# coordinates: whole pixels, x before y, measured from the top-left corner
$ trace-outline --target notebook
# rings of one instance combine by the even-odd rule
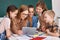
[[[39,32],[35,30],[37,29],[33,27],[23,27],[22,30],[24,35],[33,35],[38,33]]]

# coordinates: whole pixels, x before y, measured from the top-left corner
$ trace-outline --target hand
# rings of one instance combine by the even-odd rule
[[[59,35],[59,33],[56,33],[57,38]]]
[[[19,30],[18,33],[18,35],[22,35],[23,34],[22,30]]]
[[[45,26],[42,26],[41,29],[44,33],[46,29]]]

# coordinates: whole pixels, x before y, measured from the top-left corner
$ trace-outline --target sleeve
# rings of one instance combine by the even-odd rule
[[[33,19],[33,27],[37,27],[38,19],[39,18],[35,17]]]
[[[4,21],[4,26],[5,30],[10,29],[10,19],[9,18],[5,18]]]

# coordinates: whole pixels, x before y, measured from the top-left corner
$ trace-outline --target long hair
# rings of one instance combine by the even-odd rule
[[[8,18],[9,17],[11,21],[10,26],[11,32],[13,28],[11,27],[15,24],[15,20],[10,17],[10,11],[13,12],[18,9],[17,8],[15,5],[10,5],[9,7],[8,5],[7,12],[6,10],[7,14]],[[11,14],[12,14],[12,13],[11,12]]]
[[[28,20],[27,16],[23,21],[21,17],[22,16],[21,13],[22,12],[26,10],[28,10],[28,6],[24,5],[20,5],[22,6],[18,9],[18,13],[16,17],[17,21],[15,21],[19,23],[15,25],[19,25],[17,26],[20,27],[21,30],[22,28],[23,27],[27,25],[27,18]]]
[[[29,23],[29,27],[32,27],[32,17],[28,16]]]
[[[43,16],[44,11],[47,11],[48,10],[46,5],[44,1],[45,0],[39,0],[36,5],[36,7],[41,7],[43,9],[42,14],[42,16],[40,16],[38,17],[40,24],[39,29],[41,29],[41,28],[43,25],[43,23],[45,27],[46,26],[44,20]]]
[[[44,15],[47,14],[52,18],[54,19],[55,15],[55,12],[52,10],[48,10],[44,12]],[[48,30],[49,28],[51,32],[53,32],[53,28],[56,27],[57,27],[55,22],[53,20],[52,25],[52,27],[48,22],[46,27]]]

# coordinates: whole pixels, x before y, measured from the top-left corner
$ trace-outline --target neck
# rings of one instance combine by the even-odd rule
[[[39,13],[38,16],[41,16],[42,14],[43,13]]]
[[[33,17],[33,15],[30,15],[30,17]]]

